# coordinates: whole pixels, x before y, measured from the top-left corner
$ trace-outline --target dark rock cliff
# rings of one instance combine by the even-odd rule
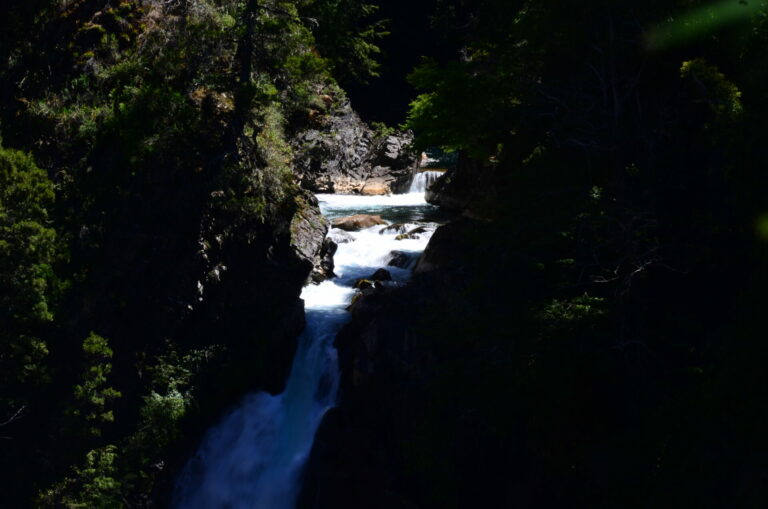
[[[432,344],[424,312],[434,309],[435,303],[451,300],[459,302],[469,283],[467,264],[482,264],[483,247],[469,240],[485,228],[482,223],[469,219],[460,219],[438,229],[416,267],[412,281],[404,287],[390,288],[361,297],[352,308],[352,319],[337,337],[342,378],[340,405],[329,413],[318,432],[300,505],[302,509],[370,507],[374,509],[400,509],[421,507],[428,489],[419,486],[414,472],[421,452],[411,448],[415,438],[426,430],[420,429],[430,411],[428,404],[434,381],[445,375],[441,364],[447,352]],[[472,448],[471,433],[461,433],[454,444],[458,451]],[[494,499],[479,497],[477,507],[490,507]],[[484,468],[478,468],[477,473],[467,475],[472,481],[485,474]],[[487,452],[484,445],[475,454]],[[438,504],[426,507],[442,507]]]
[[[411,148],[413,134],[409,132],[377,133],[361,120],[346,99],[326,116],[318,116],[311,127],[298,134],[294,143],[296,154],[296,172],[304,187],[314,192],[329,193],[378,195],[406,191],[414,170],[418,167],[419,158]]]
[[[255,224],[228,234],[216,231],[217,225],[214,219],[201,244],[200,256],[205,259],[206,279],[197,282],[196,317],[190,322],[189,333],[204,343],[206,335],[213,334],[229,338],[229,343],[256,355],[247,356],[250,366],[247,376],[252,377],[250,387],[263,387],[272,392],[281,392],[291,365],[298,335],[303,328],[304,320],[303,303],[299,297],[302,288],[322,254],[324,240],[329,226],[318,210],[316,199],[307,192],[295,198],[295,207],[272,224],[264,225]]]
[[[503,204],[509,181],[506,167],[490,165],[483,165],[469,158],[464,154],[460,154],[456,165],[450,169],[427,189],[426,195],[427,201],[444,209],[462,213],[467,216],[479,218],[491,218],[497,215],[498,211],[494,209],[494,205]]]

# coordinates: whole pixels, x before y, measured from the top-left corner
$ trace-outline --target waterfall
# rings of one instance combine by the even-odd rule
[[[248,395],[239,407],[208,433],[194,458],[188,463],[179,481],[173,507],[199,509],[217,508],[293,509],[298,492],[297,487],[303,467],[311,449],[315,431],[325,411],[335,404],[338,382],[336,351],[333,347],[334,323],[340,320],[340,314],[329,311],[326,316],[316,316],[308,325],[300,340],[293,367],[284,392],[276,396],[265,393]]]
[[[419,223],[426,226],[426,232],[407,239],[396,240],[397,228],[382,232],[383,225],[351,233],[355,241],[340,244],[334,258],[337,278],[304,288],[302,294],[305,304],[307,325],[299,340],[299,345],[284,393],[277,395],[258,393],[246,396],[239,406],[207,433],[195,455],[188,461],[176,483],[172,506],[181,509],[294,509],[301,489],[302,473],[312,447],[315,433],[326,411],[335,405],[339,381],[337,354],[333,343],[337,333],[350,317],[346,309],[354,294],[353,285],[357,279],[369,277],[376,269],[386,266],[394,280],[392,284],[402,283],[410,277],[410,270],[387,266],[395,251],[416,257],[425,247],[436,225]],[[420,218],[421,210],[432,210],[421,195],[362,196],[318,195],[323,214],[331,218],[360,212],[380,214],[386,219],[388,213],[399,222]],[[423,176],[424,186],[430,177]]]
[[[414,175],[410,186],[409,193],[424,193],[432,183],[434,183],[445,172],[439,171],[426,170],[418,172]]]

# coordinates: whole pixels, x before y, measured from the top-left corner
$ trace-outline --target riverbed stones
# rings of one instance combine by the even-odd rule
[[[406,233],[409,225],[408,223],[395,223],[385,227],[381,229],[379,233],[383,235],[383,234],[394,233],[400,234],[401,233]]]
[[[401,234],[396,236],[396,240],[400,240],[415,239],[428,231],[425,227],[418,227],[413,229],[406,233]]]
[[[335,228],[338,228],[345,231],[356,231],[378,225],[387,224],[379,215],[357,214],[355,215],[334,219],[331,225]]]

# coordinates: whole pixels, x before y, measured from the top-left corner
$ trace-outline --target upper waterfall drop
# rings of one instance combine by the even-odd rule
[[[425,193],[429,186],[445,173],[443,171],[425,170],[415,173],[414,175],[409,188],[409,193]]]

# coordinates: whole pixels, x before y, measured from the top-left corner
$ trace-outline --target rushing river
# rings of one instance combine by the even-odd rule
[[[316,432],[324,413],[336,404],[339,376],[336,350],[333,345],[336,334],[350,317],[346,309],[355,293],[353,286],[357,279],[369,277],[382,266],[391,272],[393,281],[385,284],[401,284],[409,278],[413,262],[424,249],[440,217],[437,209],[424,201],[424,189],[436,176],[433,171],[416,174],[408,194],[375,197],[340,195],[318,195],[322,212],[329,219],[360,213],[381,215],[389,224],[406,223],[401,228],[385,230],[382,225],[349,234],[334,229],[328,234],[340,243],[334,258],[336,278],[303,288],[302,297],[305,302],[307,326],[301,337],[285,391],[277,396],[261,392],[246,396],[238,407],[207,433],[194,457],[187,464],[178,480],[172,506],[181,509],[294,509],[301,487],[301,478]],[[401,268],[387,265],[394,257],[393,250],[413,260],[408,266]],[[426,230],[410,238],[397,240],[396,236],[421,226]]]

